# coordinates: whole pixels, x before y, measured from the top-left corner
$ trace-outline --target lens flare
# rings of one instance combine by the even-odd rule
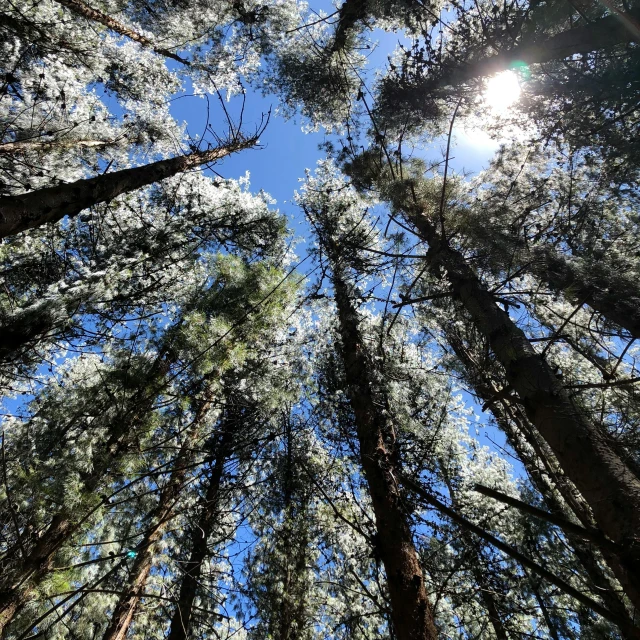
[[[496,75],[488,80],[484,96],[485,103],[495,112],[499,113],[503,113],[513,104],[517,101],[520,96],[521,90],[517,75],[512,71],[505,71]]]

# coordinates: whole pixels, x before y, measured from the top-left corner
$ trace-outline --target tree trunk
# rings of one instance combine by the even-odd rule
[[[255,145],[258,140],[255,136],[246,140],[237,138],[230,143],[216,148],[156,162],[62,185],[46,188],[20,195],[0,198],[0,238],[11,236],[30,228],[35,228],[50,222],[56,222],[67,216],[74,216],[84,209],[105,201],[109,201],[116,197],[204,164],[214,162],[232,153]]]
[[[423,575],[413,541],[412,533],[396,479],[398,460],[389,441],[394,429],[381,413],[375,402],[370,377],[371,364],[366,357],[366,349],[359,329],[357,315],[339,264],[339,255],[334,246],[329,253],[332,262],[333,278],[341,341],[341,353],[346,376],[348,397],[354,414],[360,449],[360,458],[368,486],[376,521],[376,546],[385,570],[390,597],[392,622],[398,640],[436,640],[437,634],[429,601],[426,594]]]
[[[504,433],[509,444],[523,464],[532,483],[539,492],[550,511],[567,519],[573,515],[586,529],[592,529],[596,526],[591,511],[570,481],[564,475],[553,454],[547,447],[545,441],[539,442],[534,428],[520,412],[518,406],[512,406],[504,399],[491,403],[490,409],[498,426]],[[625,640],[640,640],[640,628],[635,624],[624,603],[616,592],[616,588],[600,565],[591,544],[578,536],[565,532],[568,541],[589,579],[592,591],[617,618],[621,636]],[[465,368],[467,380],[474,394],[486,404],[496,397],[498,390],[487,382],[487,372],[480,368],[452,327],[444,327],[446,339]],[[609,549],[601,549],[601,553],[615,574],[620,573],[620,579],[624,580],[625,574],[617,570],[619,564]],[[536,452],[535,457],[525,445],[525,441]],[[540,463],[544,465],[546,472],[541,472]]]
[[[152,50],[160,55],[174,60],[184,65],[189,66],[190,62],[167,49],[155,46],[153,42],[141,34],[129,28],[122,23],[99,11],[88,6],[80,0],[55,0],[60,4],[75,13],[89,20],[102,24],[110,30],[137,42],[143,46]]]
[[[56,553],[75,533],[85,520],[83,516],[64,508],[53,516],[47,529],[42,533],[32,549],[0,577],[0,638],[4,629],[28,600],[33,590],[51,571]],[[135,431],[131,424],[145,415],[145,410],[153,398],[148,396],[135,405],[134,414],[128,420],[126,415],[117,420],[112,433],[100,452],[95,455],[93,471],[84,481],[84,494],[88,496],[95,493],[104,477],[122,454],[127,435]],[[154,374],[165,375],[169,367],[159,357],[153,367]]]
[[[640,42],[640,26],[638,22],[640,13],[637,9],[626,13],[621,12],[617,15],[610,15],[583,26],[573,28],[555,35],[539,43],[523,43],[508,51],[476,61],[464,67],[456,67],[438,81],[439,86],[454,85],[472,79],[495,74],[511,68],[517,63],[534,64],[566,59],[577,54],[586,54],[594,51],[611,48],[621,44]]]
[[[62,150],[76,149],[80,148],[84,149],[95,148],[100,149],[115,144],[115,141],[105,140],[96,140],[84,139],[82,140],[54,140],[50,141],[32,140],[17,140],[13,142],[8,142],[0,144],[0,155],[12,155],[24,152],[38,152],[47,153]]]
[[[171,620],[170,630],[167,640],[184,640],[188,637],[192,622],[193,608],[202,569],[205,560],[208,554],[208,540],[215,524],[215,518],[219,511],[219,494],[224,465],[232,445],[233,435],[232,427],[228,424],[216,449],[216,460],[210,476],[206,494],[202,503],[202,509],[197,526],[193,529],[192,538],[192,546],[189,559],[183,566],[183,575],[176,609]]]
[[[567,296],[570,300],[586,304],[610,321],[625,329],[635,338],[640,338],[640,290],[637,281],[628,279],[624,273],[614,272],[601,263],[589,264],[583,271],[574,264],[572,259],[560,255],[550,248],[534,248],[531,252],[530,269],[536,277],[548,284],[550,288]]]
[[[427,258],[432,272],[439,276],[446,272],[453,297],[462,303],[480,333],[484,335],[497,358],[504,368],[507,381],[517,393],[529,419],[549,445],[566,473],[590,505],[599,529],[619,546],[621,566],[626,572],[625,591],[636,607],[640,606],[640,482],[611,448],[602,433],[581,414],[547,364],[533,348],[523,331],[514,324],[507,313],[499,307],[493,297],[466,262],[463,256],[442,239],[434,224],[421,212],[408,217],[429,247]]]
[[[475,562],[471,565],[471,572],[473,575],[483,603],[489,617],[490,623],[494,631],[497,640],[508,640],[508,635],[504,626],[494,595],[487,582],[487,570],[486,565],[482,556],[482,550],[466,529],[460,528],[458,535],[463,542],[466,550],[473,554]],[[441,471],[444,482],[447,487],[452,505],[455,510],[459,509],[459,505],[454,487],[450,479],[446,465],[440,462]]]
[[[193,458],[193,452],[202,431],[207,413],[212,403],[213,395],[209,388],[195,415],[186,437],[174,462],[172,473],[166,484],[161,490],[158,503],[149,518],[151,523],[142,540],[135,548],[136,555],[127,582],[115,607],[108,626],[103,636],[103,640],[123,640],[126,636],[144,592],[145,586],[154,561],[157,547],[171,521],[176,516],[175,507],[185,481],[189,463]]]
[[[65,309],[61,309],[56,300],[44,299],[4,317],[0,322],[0,363],[12,363],[25,357],[27,353],[42,341],[56,329],[63,329],[69,322],[69,318],[65,316]]]
[[[339,12],[339,19],[334,36],[331,51],[333,53],[341,51],[345,48],[349,34],[354,28],[357,23],[367,18],[367,5],[366,0],[345,0],[341,6]]]
[[[489,616],[489,618],[497,640],[509,640],[509,638],[501,618],[493,592],[483,586],[484,576],[479,570],[474,570],[474,577],[479,587],[481,598]]]

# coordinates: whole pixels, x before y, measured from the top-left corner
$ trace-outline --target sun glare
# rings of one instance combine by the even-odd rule
[[[505,71],[496,75],[488,80],[484,96],[485,101],[491,108],[494,112],[504,112],[510,106],[518,100],[521,90],[517,75],[512,71]]]

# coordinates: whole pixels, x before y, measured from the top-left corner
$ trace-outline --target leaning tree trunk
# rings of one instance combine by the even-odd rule
[[[227,423],[222,436],[216,448],[216,460],[210,476],[207,490],[201,505],[202,510],[196,526],[193,528],[191,552],[188,561],[182,566],[183,574],[176,609],[172,617],[169,634],[167,640],[186,640],[192,627],[193,607],[199,584],[203,565],[208,554],[208,540],[214,528],[216,516],[219,512],[219,498],[221,481],[225,463],[232,447],[235,426]]]
[[[56,553],[78,530],[86,520],[87,515],[79,515],[66,507],[53,516],[48,527],[40,536],[31,550],[0,578],[0,635],[16,614],[29,599],[33,590],[52,570]],[[155,397],[151,394],[132,402],[132,416],[121,416],[115,422],[109,438],[94,457],[94,465],[91,473],[84,481],[83,493],[86,497],[94,494],[109,471],[122,455],[127,446],[127,436],[135,431],[132,426],[137,422],[145,419],[146,413]],[[150,374],[164,376],[169,368],[166,362],[158,357]],[[19,549],[15,548],[13,553],[18,553]]]
[[[587,529],[593,529],[595,525],[591,510],[559,467],[554,455],[529,422],[516,405],[512,406],[504,397],[497,401],[498,389],[490,382],[486,371],[472,355],[452,327],[446,325],[443,329],[447,341],[465,369],[466,377],[473,393],[489,407],[498,426],[506,436],[508,442],[524,466],[533,485],[537,489],[550,511],[569,520],[573,516]],[[621,598],[617,595],[615,586],[600,565],[592,544],[569,532],[565,532],[568,542],[589,579],[592,592],[601,599],[609,611],[616,616],[621,635],[624,640],[640,640],[640,628],[634,622]],[[619,563],[608,547],[599,550],[610,568],[624,580],[626,574],[619,570]],[[540,463],[545,467],[544,472],[540,468]]]
[[[391,616],[396,637],[400,640],[436,640],[437,636],[432,610],[425,589],[423,574],[414,544],[411,529],[396,479],[398,462],[391,439],[392,427],[376,405],[369,373],[371,365],[366,356],[366,349],[359,327],[357,314],[351,299],[348,286],[342,274],[337,248],[332,246],[330,252],[341,342],[341,354],[345,371],[349,401],[355,416],[361,463],[364,471],[375,516],[377,549],[385,570],[391,605]]]
[[[69,317],[66,313],[65,305],[60,305],[59,301],[44,298],[27,307],[0,318],[0,363],[10,363],[22,360],[38,344],[57,331],[62,331],[69,323]]]
[[[625,273],[614,272],[612,268],[596,262],[580,268],[573,259],[568,258],[547,247],[532,248],[529,257],[528,267],[537,278],[547,283],[554,291],[562,293],[571,300],[586,304],[610,321],[625,329],[635,338],[640,338],[640,288],[637,281],[627,277]]]
[[[488,583],[486,565],[482,554],[482,550],[478,543],[466,529],[460,528],[456,536],[462,540],[465,548],[473,556],[472,560],[471,572],[474,577],[475,585],[479,591],[482,602],[486,610],[497,640],[510,640],[506,629],[493,591]],[[444,464],[440,463],[443,479],[448,489],[452,507],[459,511],[459,503],[457,499],[457,495],[446,468]]]
[[[199,438],[205,423],[206,416],[212,404],[213,396],[210,386],[201,402],[173,464],[173,470],[166,484],[161,490],[158,503],[150,515],[151,524],[135,550],[136,555],[126,584],[115,607],[102,640],[123,640],[126,636],[140,602],[144,595],[145,586],[154,562],[158,544],[161,540],[167,528],[176,514],[176,506]]]
[[[116,143],[116,141],[110,140],[104,140],[90,139],[41,141],[35,139],[33,140],[18,140],[0,144],[0,156],[5,155],[15,155],[28,152],[41,153],[47,153],[72,149],[102,149]]]
[[[440,277],[445,272],[451,288],[451,295],[462,304],[504,368],[507,382],[516,391],[529,419],[549,445],[566,473],[590,505],[599,529],[618,546],[621,567],[626,573],[624,585],[627,596],[640,609],[640,482],[613,450],[600,430],[585,417],[571,399],[544,359],[536,352],[524,333],[497,304],[495,299],[468,264],[460,252],[452,248],[421,209],[406,215],[428,246],[427,260],[431,271]]]
[[[445,73],[442,78],[436,81],[440,86],[453,85],[473,79],[495,74],[513,67],[514,63],[534,64],[566,59],[577,54],[585,54],[595,51],[609,49],[618,45],[640,41],[640,31],[638,27],[640,11],[636,9],[629,12],[621,12],[617,15],[610,15],[583,26],[573,28],[559,33],[541,42],[523,43],[508,51],[473,62],[463,67],[456,67]]]
[[[143,35],[130,28],[106,14],[89,6],[80,0],[55,0],[60,4],[75,13],[91,21],[100,23],[112,31],[139,43],[141,45],[152,50],[160,55],[174,60],[186,66],[190,66],[190,61],[165,48],[159,47]]]
[[[345,0],[339,10],[339,18],[334,35],[333,42],[331,46],[331,53],[339,52],[345,49],[350,34],[355,28],[357,23],[367,18],[367,4],[366,0]]]
[[[227,144],[211,149],[155,162],[143,166],[126,169],[71,183],[41,189],[25,194],[0,198],[0,238],[4,238],[28,229],[38,227],[50,222],[56,222],[67,216],[74,216],[84,209],[196,167],[205,164],[214,162],[234,152],[254,146],[258,140],[255,136],[247,139],[237,138]]]

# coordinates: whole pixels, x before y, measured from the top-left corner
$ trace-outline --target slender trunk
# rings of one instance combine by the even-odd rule
[[[399,481],[405,486],[415,492],[427,503],[434,507],[457,524],[476,535],[518,562],[525,568],[529,569],[596,613],[617,625],[620,622],[612,612],[607,609],[600,603],[562,579],[519,551],[470,521],[456,511],[447,506],[413,479],[400,473]]]
[[[60,4],[75,13],[89,20],[100,23],[110,30],[141,44],[143,46],[152,50],[160,55],[174,60],[186,66],[190,65],[189,61],[165,48],[158,47],[149,39],[102,12],[92,8],[80,0],[55,0]]]
[[[508,640],[508,635],[505,628],[495,599],[492,591],[487,584],[487,570],[482,557],[482,552],[467,530],[460,528],[459,535],[464,544],[466,549],[475,556],[471,569],[483,603],[489,617],[490,622],[496,636],[497,640]],[[443,479],[448,489],[452,505],[454,509],[458,509],[459,505],[454,487],[450,480],[449,474],[445,465],[440,463]]]
[[[45,299],[4,317],[0,322],[0,363],[13,362],[21,359],[36,345],[57,329],[61,329],[67,324],[69,319],[61,308],[57,300]]]
[[[171,620],[170,630],[167,640],[187,640],[192,623],[193,607],[196,596],[203,565],[208,553],[208,541],[215,524],[215,519],[219,511],[219,494],[224,465],[229,454],[233,438],[233,429],[228,427],[225,431],[217,447],[215,464],[210,476],[206,494],[202,503],[202,510],[197,525],[193,530],[192,545],[189,559],[183,566],[183,575],[176,609]]]
[[[583,270],[577,267],[572,259],[560,255],[551,248],[536,248],[531,251],[530,267],[535,276],[544,281],[555,291],[561,292],[573,301],[585,303],[610,321],[625,329],[635,338],[640,338],[640,290],[637,281],[629,279],[624,273],[614,272],[601,263],[593,263]]]
[[[16,614],[29,599],[33,590],[51,571],[56,553],[76,532],[86,520],[86,514],[79,515],[66,507],[53,516],[47,529],[42,533],[32,549],[0,577],[0,635]],[[149,396],[142,399],[131,417],[123,416],[116,420],[109,439],[94,457],[93,471],[84,480],[83,492],[86,497],[94,494],[111,468],[118,460],[127,446],[127,435],[136,431],[131,428],[133,423],[144,418],[153,398]],[[164,375],[167,371],[167,364],[159,358],[153,368],[153,373]]]
[[[626,593],[636,607],[640,606],[640,482],[611,448],[602,433],[581,414],[545,361],[533,348],[523,331],[514,324],[507,313],[497,305],[495,300],[459,252],[449,246],[426,216],[421,213],[409,217],[421,236],[430,246],[427,257],[432,271],[439,276],[446,272],[452,294],[465,308],[473,320],[477,330],[484,335],[497,358],[504,368],[507,381],[517,393],[528,417],[551,448],[565,472],[588,502],[600,530],[620,547],[620,562],[627,575],[624,585]]]
[[[303,580],[307,569],[308,545],[308,530],[304,515],[308,503],[304,494],[304,489],[296,494],[299,499],[297,511],[293,500],[296,490],[294,483],[294,466],[298,463],[293,454],[293,437],[291,420],[287,419],[285,425],[287,451],[283,498],[283,523],[277,535],[281,537],[280,548],[287,554],[284,563],[283,587],[277,616],[269,621],[268,627],[273,640],[302,640],[307,620],[307,590]],[[277,572],[282,572],[282,562],[277,562]]]
[[[485,575],[475,568],[474,573],[475,580],[479,587],[482,600],[488,615],[497,640],[510,640],[501,618],[493,592],[484,586],[482,587]]]
[[[413,541],[412,533],[396,479],[399,464],[389,441],[393,429],[375,403],[370,376],[370,364],[366,357],[366,348],[359,330],[357,314],[350,297],[349,289],[342,275],[338,255],[334,246],[332,253],[333,282],[338,313],[341,347],[350,404],[354,413],[360,449],[360,457],[375,515],[377,533],[376,538],[377,549],[385,570],[389,592],[393,625],[398,640],[436,640],[437,636],[432,610],[426,594],[423,575]]]
[[[514,63],[534,64],[566,59],[577,54],[586,54],[594,51],[611,48],[621,44],[640,42],[640,26],[638,22],[640,11],[634,10],[627,13],[622,12],[618,15],[610,15],[583,26],[570,29],[557,34],[539,43],[523,43],[510,50],[494,56],[487,57],[463,67],[453,69],[437,82],[440,86],[452,85],[472,79],[495,74],[513,67]]]
[[[102,202],[108,201],[116,197],[204,164],[214,162],[234,152],[256,145],[257,137],[246,139],[235,139],[229,144],[205,151],[201,151],[156,162],[62,185],[46,188],[20,195],[0,198],[0,238],[11,236],[30,228],[35,228],[50,222],[56,222],[67,216],[74,216],[84,209]]]
[[[114,141],[106,140],[97,140],[86,139],[82,140],[57,140],[51,141],[29,140],[17,140],[13,142],[8,142],[0,144],[0,155],[12,155],[24,152],[39,152],[48,153],[53,151],[83,148],[104,148],[114,144]]]
[[[535,578],[529,577],[529,581],[531,589],[542,613],[549,632],[550,637],[554,640],[560,640],[557,628],[552,620],[545,602],[539,590],[539,584],[537,583]],[[527,573],[525,568],[525,574]]]
[[[572,514],[587,529],[593,530],[595,526],[591,510],[559,467],[552,452],[546,447],[546,443],[537,441],[534,428],[518,410],[503,399],[499,402],[491,403],[490,408],[497,424],[505,435],[509,444],[523,464],[532,483],[539,492],[550,511],[566,519],[571,519]],[[593,593],[601,598],[606,607],[617,617],[621,635],[624,640],[640,640],[640,628],[636,626],[624,603],[616,592],[616,588],[600,565],[591,544],[578,536],[565,532],[568,542],[590,581]],[[467,378],[475,395],[486,404],[497,396],[497,390],[486,382],[486,372],[479,369],[478,365],[451,327],[445,327],[446,338],[466,370]],[[601,553],[615,574],[619,563],[609,549],[601,549]],[[535,454],[527,448],[526,443],[532,448]],[[541,463],[544,467],[544,473],[540,467]],[[619,576],[624,579],[625,573]]]
[[[135,551],[135,556],[127,582],[115,607],[108,626],[103,636],[103,640],[124,640],[143,595],[147,580],[155,558],[157,547],[171,521],[176,515],[175,508],[187,474],[189,462],[193,459],[193,452],[202,431],[207,413],[212,403],[212,393],[210,388],[200,405],[174,463],[171,475],[165,486],[161,490],[158,503],[150,517],[151,524]]]

